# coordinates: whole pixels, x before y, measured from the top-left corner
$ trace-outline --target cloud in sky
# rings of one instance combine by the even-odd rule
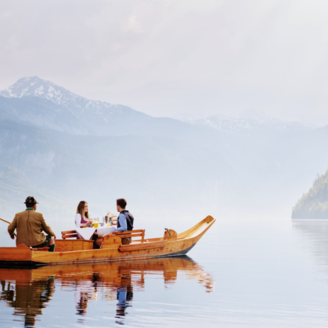
[[[298,119],[309,122],[328,123],[327,99],[328,71],[328,2],[324,0],[204,0],[200,1],[188,0],[123,0],[119,1],[51,0],[9,0],[0,2],[0,71],[0,89],[5,88],[23,76],[38,76],[52,81],[88,98],[97,99],[128,105],[135,109],[157,116],[173,116],[183,113],[194,115],[236,114],[249,109],[284,119]]]

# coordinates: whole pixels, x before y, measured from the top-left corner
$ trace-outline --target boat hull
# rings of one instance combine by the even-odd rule
[[[215,220],[213,217],[209,216],[190,229],[182,233],[178,234],[173,230],[166,232],[163,238],[146,239],[144,243],[134,243],[127,245],[121,245],[121,238],[112,235],[108,235],[103,242],[101,249],[92,249],[92,242],[80,240],[56,240],[56,252],[50,252],[33,250],[25,246],[21,245],[17,247],[6,247],[0,248],[0,266],[22,266],[26,265],[30,266],[79,263],[93,263],[111,261],[127,261],[145,259],[158,257],[177,256],[185,255],[194,246],[210,227],[214,224]]]

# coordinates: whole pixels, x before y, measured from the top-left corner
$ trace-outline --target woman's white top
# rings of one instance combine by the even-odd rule
[[[82,219],[80,214],[78,212],[75,216],[75,220],[76,228],[80,228],[82,223],[81,224]]]

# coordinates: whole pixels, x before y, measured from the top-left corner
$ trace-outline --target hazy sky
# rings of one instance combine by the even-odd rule
[[[0,5],[0,89],[6,88],[20,78],[26,76],[37,76],[54,82],[82,96],[126,105],[155,116],[175,116],[182,114],[197,116],[237,114],[245,110],[253,109],[264,114],[284,119],[297,119],[307,122],[328,123],[328,0],[321,0],[266,0],[202,0],[198,1],[188,0],[118,0],[112,1],[52,0],[1,0]]]

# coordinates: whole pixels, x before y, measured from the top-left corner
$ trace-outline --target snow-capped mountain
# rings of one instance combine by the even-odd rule
[[[25,96],[33,96],[50,100],[59,105],[68,105],[74,102],[83,102],[87,100],[59,86],[52,82],[41,79],[36,76],[32,77],[25,77],[20,79],[10,87],[4,90],[0,91],[0,96],[11,98],[21,98]]]
[[[140,134],[158,133],[160,130],[162,135],[166,136],[168,130],[172,131],[172,126],[181,131],[188,131],[194,136],[195,128],[202,129],[202,133],[218,132],[226,135],[249,136],[258,135],[269,136],[276,133],[301,132],[311,128],[296,122],[287,122],[265,116],[255,112],[248,112],[238,117],[211,116],[203,118],[196,118],[180,117],[176,120],[161,118],[155,118],[122,105],[115,105],[105,102],[87,99],[73,93],[66,89],[51,82],[35,77],[24,77],[5,90],[0,91],[0,120],[6,119],[23,121],[35,125],[71,134],[96,135],[118,135],[135,133]]]
[[[113,105],[109,103],[95,100],[90,100],[75,94],[60,86],[52,82],[41,79],[37,77],[25,77],[20,79],[7,89],[0,91],[0,119],[18,119],[35,125],[73,134],[86,134],[107,135],[106,131],[117,126],[118,121],[130,124],[141,119],[147,118],[149,116],[122,105]]]
[[[59,106],[64,106],[70,109],[81,109],[75,114],[79,114],[85,111],[93,112],[96,114],[107,113],[106,117],[112,112],[122,111],[123,109],[128,107],[120,105],[113,105],[109,103],[95,100],[90,100],[75,94],[64,88],[50,81],[44,80],[36,76],[32,77],[25,77],[20,79],[7,89],[0,91],[0,96],[8,98],[36,97],[40,99],[48,100]],[[103,118],[107,120],[107,117]]]
[[[201,118],[180,118],[180,120],[189,123],[189,124],[206,126],[222,132],[224,133],[233,134],[250,135],[263,132],[267,133],[274,132],[289,132],[307,130],[311,129],[311,127],[298,122],[289,122],[269,117],[255,113],[251,115],[243,115],[238,117],[216,116],[212,116]]]

